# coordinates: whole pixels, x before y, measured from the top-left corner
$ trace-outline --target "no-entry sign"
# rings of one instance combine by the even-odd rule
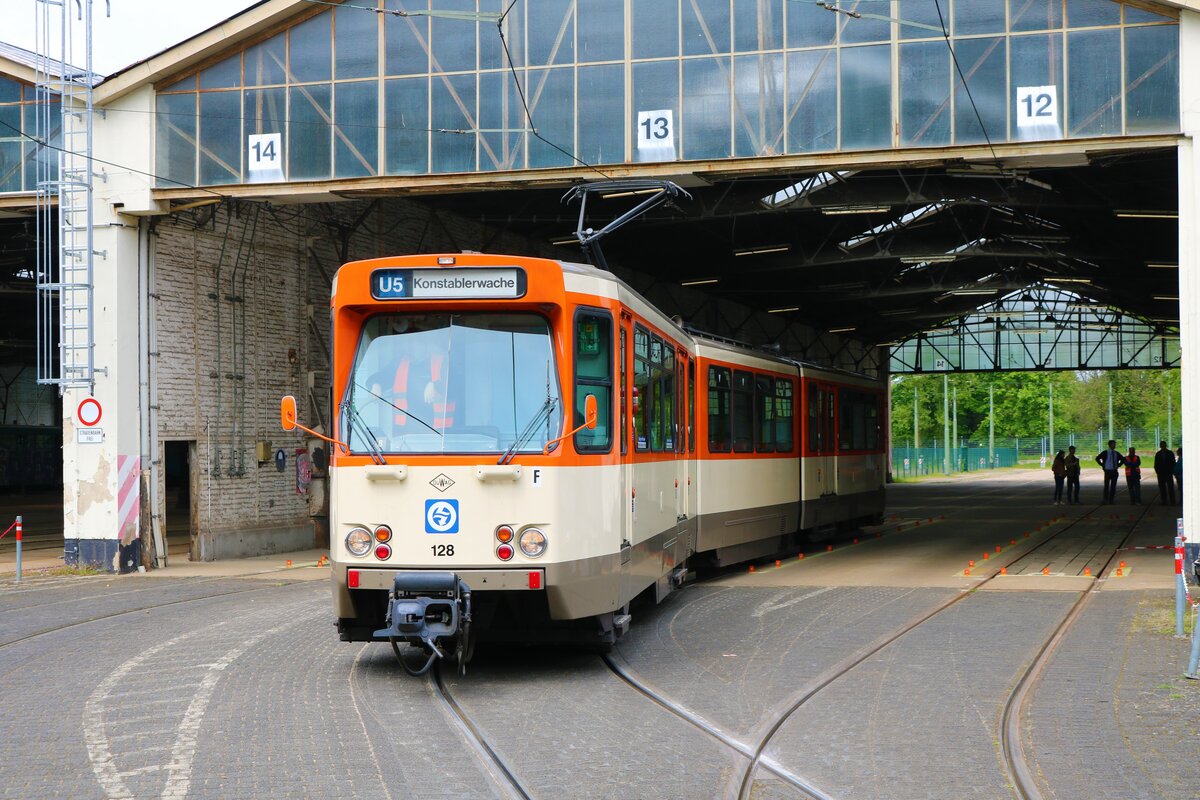
[[[77,407],[77,418],[80,424],[86,427],[92,427],[98,424],[102,417],[102,408],[100,402],[93,397],[89,397],[82,400]]]

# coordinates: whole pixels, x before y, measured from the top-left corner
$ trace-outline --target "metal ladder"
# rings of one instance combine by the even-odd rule
[[[93,87],[100,77],[92,71],[92,0],[38,0],[35,24],[37,37],[36,88],[38,103],[36,133],[44,148],[56,150],[57,158],[40,158],[37,165],[37,208],[39,227],[36,279],[37,309],[37,383],[58,385],[60,394],[70,387],[94,390],[95,376],[93,293],[95,257],[106,258],[106,253],[94,250],[93,195]],[[82,69],[71,64],[77,35],[83,38],[85,61]],[[54,144],[54,101],[59,102],[59,144]],[[58,247],[53,247],[52,227],[57,206]]]

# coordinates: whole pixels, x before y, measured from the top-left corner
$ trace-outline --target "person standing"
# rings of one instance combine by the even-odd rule
[[[1125,464],[1125,473],[1130,499],[1130,505],[1141,505],[1140,483],[1141,481],[1140,464],[1140,456],[1137,455],[1134,447],[1130,447],[1124,460]]]
[[[1062,505],[1063,488],[1066,476],[1065,456],[1064,451],[1059,450],[1055,457],[1051,468],[1053,473],[1055,482],[1054,505]]]
[[[1160,442],[1160,449],[1156,452],[1154,460],[1154,468],[1157,480],[1161,505],[1176,505],[1176,495],[1174,481],[1174,469],[1176,461],[1175,455],[1169,448],[1165,440]]]
[[[1183,459],[1182,446],[1176,449],[1176,459],[1173,471],[1174,478],[1177,489],[1177,496],[1178,502],[1181,506],[1183,502]]]
[[[1108,449],[1097,455],[1096,461],[1104,471],[1104,504],[1110,504],[1114,503],[1119,469],[1125,464],[1125,459],[1116,449],[1116,440],[1108,440]]]
[[[1076,453],[1076,449],[1074,445],[1070,445],[1064,460],[1066,475],[1067,499],[1068,504],[1079,504],[1079,499],[1080,477],[1081,465]]]

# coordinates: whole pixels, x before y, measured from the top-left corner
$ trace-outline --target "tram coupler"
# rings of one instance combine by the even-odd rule
[[[470,621],[470,588],[453,572],[420,572],[414,571],[395,574],[386,620],[387,627],[374,632],[374,636],[426,647],[435,658],[446,657],[438,642],[465,633]]]

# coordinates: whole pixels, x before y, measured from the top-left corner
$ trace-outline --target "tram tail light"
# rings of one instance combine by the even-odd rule
[[[391,551],[389,546],[385,544],[379,544],[375,550],[375,556],[381,560],[385,560],[390,557]]]
[[[496,549],[496,554],[499,559],[503,561],[508,561],[513,557],[514,551],[511,545],[507,544],[502,544]]]

